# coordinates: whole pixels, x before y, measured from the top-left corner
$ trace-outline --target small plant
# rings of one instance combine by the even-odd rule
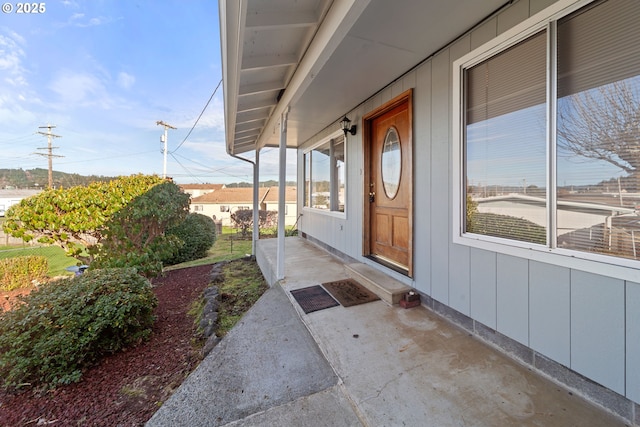
[[[140,276],[135,269],[106,269],[87,272],[80,276],[46,284],[19,299],[21,303],[11,311],[0,311],[0,374],[4,387],[18,387],[26,385],[43,385],[49,387],[76,382],[81,378],[83,369],[95,363],[103,356],[137,344],[149,336],[154,320],[153,311],[158,303],[148,280]]]
[[[253,212],[252,208],[247,210],[238,210],[230,215],[232,221],[235,226],[241,229],[242,237],[247,238],[249,234],[250,230],[253,226]],[[258,226],[260,229],[274,226],[277,222],[277,212],[273,211],[259,210],[258,215],[259,222]]]
[[[0,290],[5,291],[10,291],[16,289],[30,287],[34,281],[43,281],[47,276],[47,272],[49,268],[47,259],[42,256],[36,256],[30,255],[4,259],[0,260]]]

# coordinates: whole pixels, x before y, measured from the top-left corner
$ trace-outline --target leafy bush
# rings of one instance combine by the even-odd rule
[[[80,379],[83,369],[95,363],[104,355],[116,352],[125,347],[135,345],[149,336],[154,320],[153,311],[158,303],[148,280],[138,275],[136,269],[106,269],[87,272],[80,276],[46,284],[19,299],[23,302],[11,311],[0,311],[0,374],[4,387],[15,387],[23,385],[45,385],[50,387],[76,382]]]
[[[103,236],[108,223],[115,214],[119,212],[133,201],[157,186],[168,182],[157,176],[133,175],[128,177],[120,177],[108,182],[94,182],[85,187],[80,186],[68,188],[49,189],[25,199],[9,208],[6,213],[6,219],[2,225],[5,232],[26,241],[36,240],[42,243],[58,245],[66,251],[67,255],[75,257],[85,264],[90,264]]]
[[[215,222],[207,216],[196,213],[189,213],[181,223],[167,230],[167,235],[178,237],[182,244],[174,255],[163,260],[164,264],[171,265],[189,261],[205,257],[208,251],[215,242],[216,238],[216,231]]]
[[[48,270],[48,262],[46,257],[40,256],[31,256],[21,256],[10,258],[0,260],[0,290],[9,291],[30,286],[34,280],[40,281],[46,278]]]
[[[166,235],[166,230],[182,221],[188,213],[190,196],[182,191],[177,185],[172,182],[166,181],[153,187],[143,194],[132,200],[112,217],[106,224],[102,244],[90,268],[111,268],[134,267],[145,277],[154,277],[162,272],[162,260],[172,256],[180,246],[180,240],[174,236]]]

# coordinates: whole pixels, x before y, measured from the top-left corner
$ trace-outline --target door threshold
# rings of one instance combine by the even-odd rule
[[[380,255],[371,254],[364,256],[367,258],[392,270],[405,276],[409,277],[409,272],[408,267],[405,266]]]

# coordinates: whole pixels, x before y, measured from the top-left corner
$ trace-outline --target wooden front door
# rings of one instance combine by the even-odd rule
[[[365,137],[365,249],[365,255],[406,275],[412,276],[412,220],[413,216],[412,197],[413,192],[412,173],[412,117],[411,98],[412,92],[408,91],[364,117]]]

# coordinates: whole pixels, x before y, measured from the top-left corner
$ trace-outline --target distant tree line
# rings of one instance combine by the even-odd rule
[[[48,169],[38,168],[29,170],[25,170],[21,169],[0,169],[0,188],[30,189],[37,188],[46,188],[48,185]],[[116,178],[114,177],[99,176],[93,175],[85,176],[73,173],[68,173],[53,171],[53,177],[54,187],[58,188],[62,187],[67,188],[77,186],[86,186],[94,182],[107,182]]]

